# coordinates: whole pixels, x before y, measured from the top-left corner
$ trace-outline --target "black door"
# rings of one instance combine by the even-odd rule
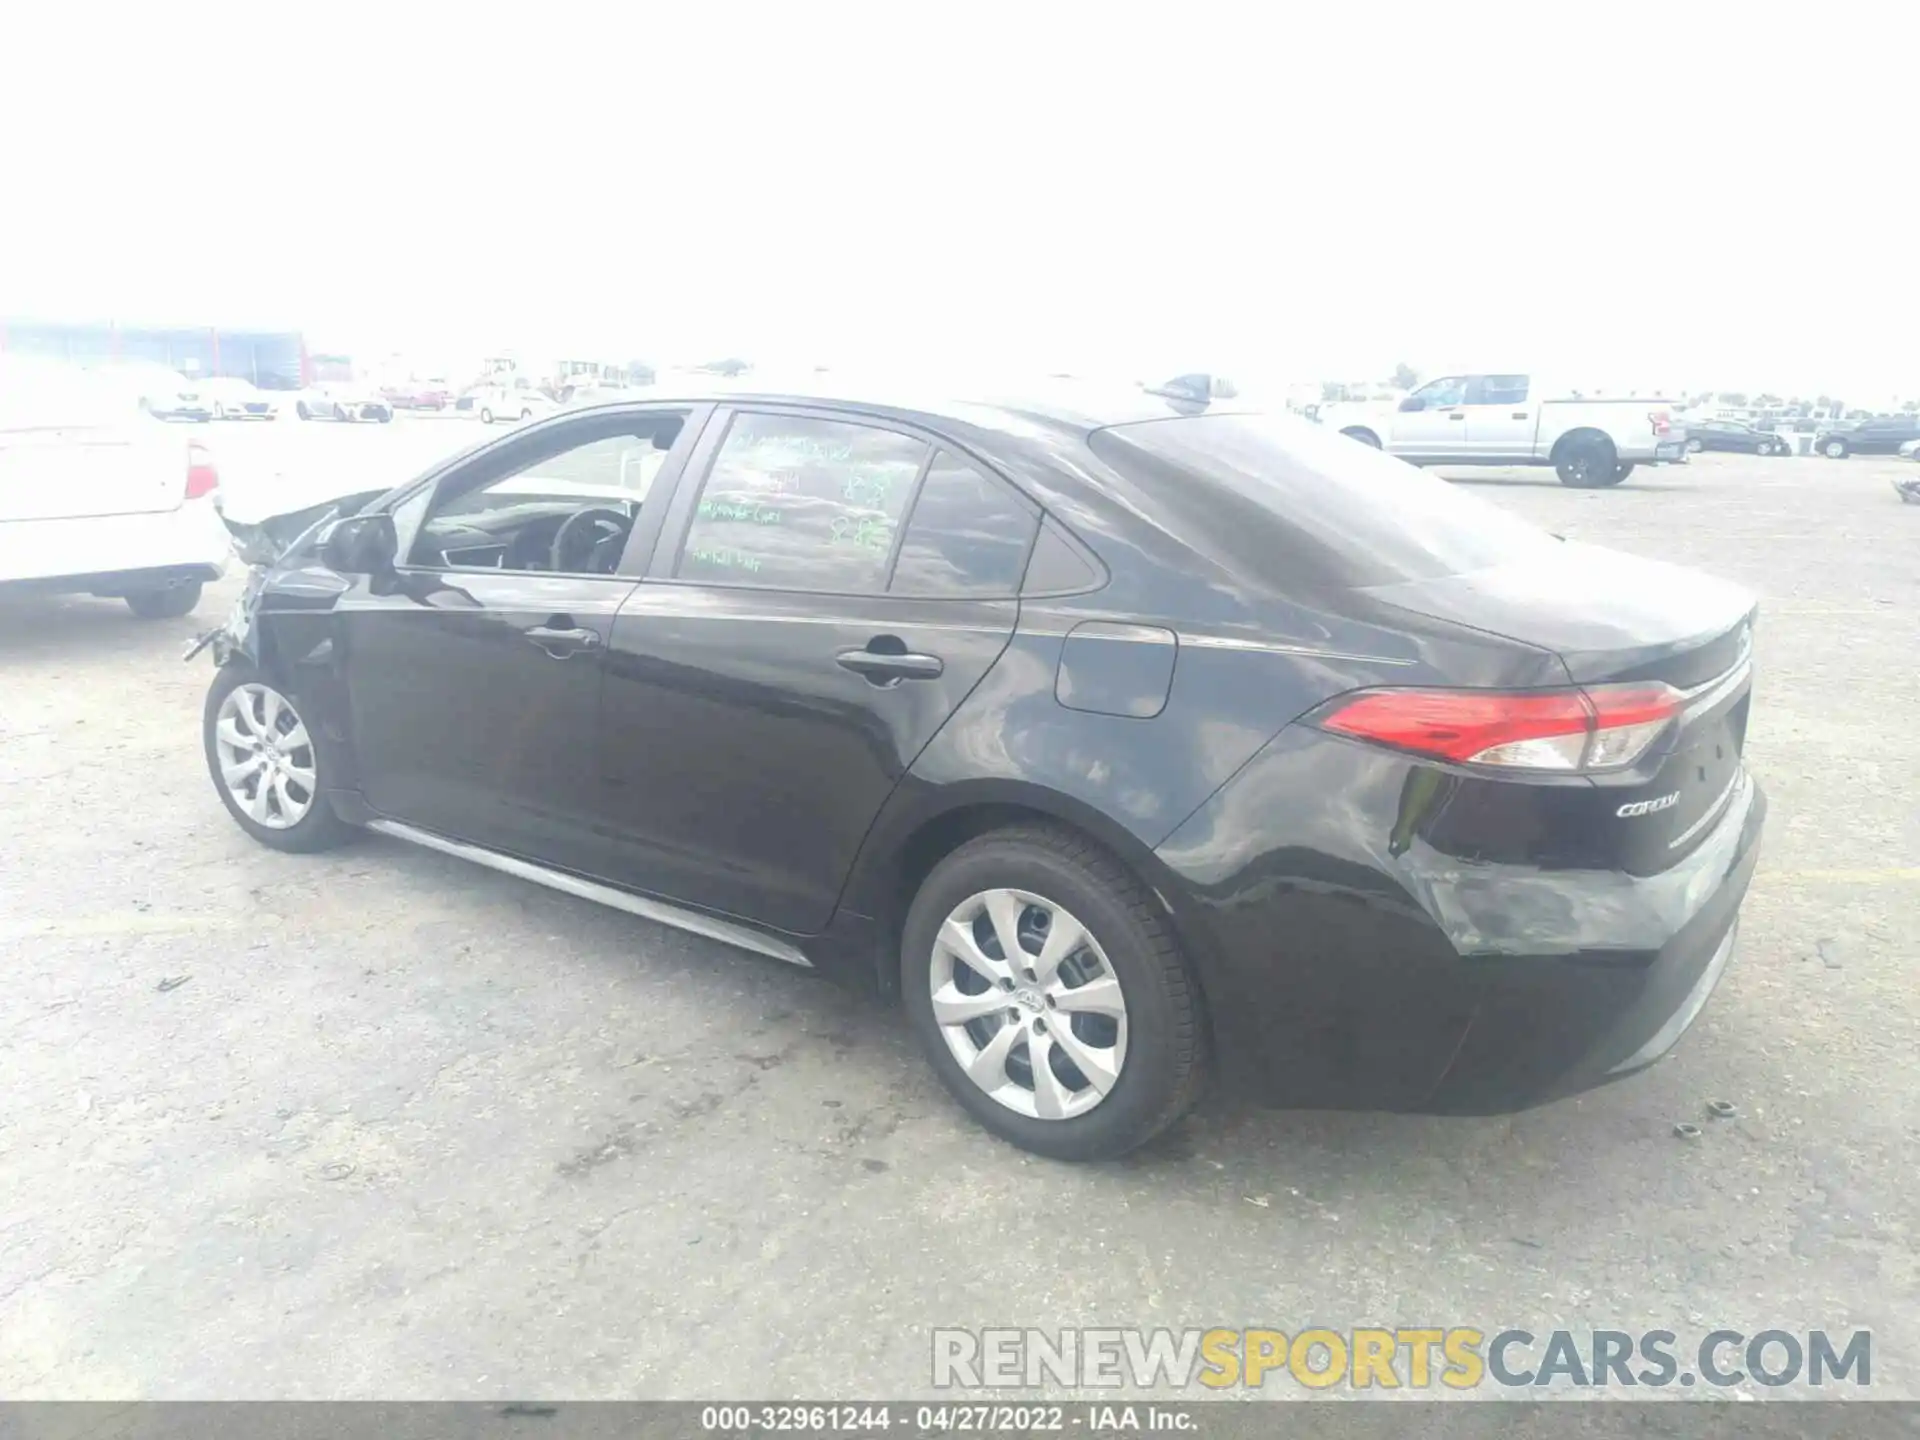
[[[903,773],[1004,650],[1017,620],[1019,583],[1039,512],[1008,485],[954,449],[907,427],[837,412],[757,409],[715,416],[674,503],[651,576],[624,601],[613,625],[601,734],[606,829],[619,837],[619,882],[799,934],[824,926],[869,826]]]
[[[664,502],[679,441],[692,441],[687,411],[653,410],[571,417],[519,433],[444,475],[413,517],[398,510],[405,560],[394,577],[358,583],[336,608],[346,706],[362,795],[382,816],[569,868],[585,868],[593,853],[590,823],[596,788],[596,726],[600,684],[616,612],[634,586],[661,519],[647,499],[658,481]]]

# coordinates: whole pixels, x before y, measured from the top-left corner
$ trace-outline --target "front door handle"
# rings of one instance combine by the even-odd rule
[[[1464,411],[1454,411],[1449,413],[1447,418],[1451,420],[1464,420],[1465,416]]]
[[[554,659],[564,659],[582,651],[592,650],[601,644],[599,632],[583,627],[565,627],[550,625],[537,625],[523,630],[524,637]]]
[[[862,676],[876,686],[889,687],[903,680],[938,679],[944,673],[944,664],[940,657],[890,648],[872,648],[889,639],[895,647],[901,643],[891,637],[879,637],[866,648],[842,650],[836,656],[836,662],[842,667]]]

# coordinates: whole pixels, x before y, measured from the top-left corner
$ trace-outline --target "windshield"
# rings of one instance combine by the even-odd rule
[[[1438,577],[1508,563],[1558,541],[1537,526],[1370,447],[1291,416],[1226,414],[1163,419],[1109,427],[1090,436],[1090,446],[1106,463],[1139,482],[1178,516],[1182,538],[1202,552],[1225,556],[1274,577],[1301,576],[1351,588]]]

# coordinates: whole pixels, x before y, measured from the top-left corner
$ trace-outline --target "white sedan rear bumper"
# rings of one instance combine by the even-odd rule
[[[0,520],[0,586],[24,581],[39,589],[88,591],[113,580],[137,577],[138,572],[170,572],[182,578],[196,569],[204,579],[218,577],[231,553],[231,540],[212,505],[211,496],[184,502],[175,510],[138,514],[31,520]],[[70,588],[58,582],[74,580]]]

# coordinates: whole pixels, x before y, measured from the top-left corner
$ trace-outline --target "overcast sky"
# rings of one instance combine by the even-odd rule
[[[170,3],[83,19],[51,5],[14,7],[0,77],[0,315],[301,327],[316,346],[469,355],[501,348],[672,360],[730,353],[824,364],[871,360],[1137,371],[1203,368],[1266,380],[1384,374],[1401,358],[1430,374],[1458,367],[1554,371],[1572,380],[1920,395],[1920,18],[1906,5],[1360,5],[1268,6],[965,4],[385,4],[311,1],[295,6]]]

